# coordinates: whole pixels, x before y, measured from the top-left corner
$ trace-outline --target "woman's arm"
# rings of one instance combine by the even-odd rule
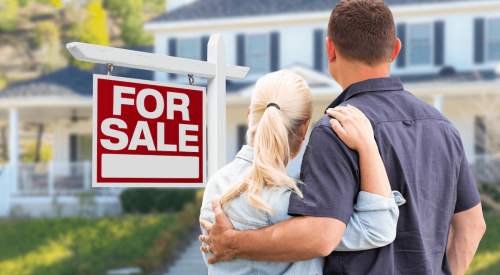
[[[363,113],[353,106],[348,105],[347,107],[337,107],[333,109],[329,109],[326,113],[335,118],[330,121],[333,129],[344,143],[350,148],[357,151],[359,156],[361,179],[361,190],[367,192],[389,198],[391,194],[391,188],[384,165],[374,138],[373,129],[370,122]]]

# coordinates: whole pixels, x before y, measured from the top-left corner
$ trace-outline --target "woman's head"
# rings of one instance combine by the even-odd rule
[[[248,144],[254,147],[254,161],[252,169],[241,182],[231,187],[220,199],[223,204],[231,201],[231,199],[243,192],[248,190],[248,202],[254,207],[270,211],[273,211],[265,202],[260,199],[260,195],[265,184],[278,187],[289,187],[301,196],[301,192],[296,186],[296,180],[289,176],[286,170],[288,164],[300,151],[312,114],[313,104],[311,91],[302,77],[288,70],[283,70],[271,73],[259,79],[252,94],[251,104],[248,115],[249,129],[247,133]]]

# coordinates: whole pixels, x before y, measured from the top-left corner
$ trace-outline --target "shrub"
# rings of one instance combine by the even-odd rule
[[[48,46],[56,45],[60,44],[60,33],[58,27],[51,21],[45,21],[40,23],[36,26],[36,27],[34,31],[35,33],[35,42],[39,47],[45,44],[50,45]]]
[[[127,213],[149,213],[153,211],[163,212],[168,210],[175,211],[180,211],[186,203],[194,200],[196,195],[197,189],[165,189],[143,188],[138,189],[129,189],[123,192],[120,197],[123,210]]]
[[[54,7],[59,8],[63,6],[62,0],[39,0],[37,1],[43,4],[50,5]],[[26,0],[23,1],[27,2]]]
[[[9,31],[13,30],[16,26],[17,19],[18,15],[18,0],[0,0],[0,32],[3,31]]]
[[[79,42],[107,46],[109,43],[109,39],[108,30],[106,22],[106,13],[104,9],[100,6],[100,1],[95,0],[88,3],[85,9],[87,14],[86,18],[82,25],[78,25],[73,26],[72,32],[73,34]],[[87,70],[93,67],[93,63],[88,62],[84,62],[72,59],[72,64],[83,69]]]

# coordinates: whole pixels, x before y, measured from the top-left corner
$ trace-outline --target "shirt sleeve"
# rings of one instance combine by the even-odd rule
[[[470,167],[464,152],[461,162],[460,168],[458,175],[457,188],[456,186],[457,198],[454,213],[458,213],[469,209],[479,204],[481,200],[479,194],[476,184],[476,182],[474,178]]]
[[[334,218],[343,222],[347,225],[354,210],[354,206],[360,185],[358,153],[347,147],[329,125],[317,125],[312,132],[302,162],[300,179],[305,184],[298,184],[303,194],[303,199],[294,193],[291,194],[288,210],[288,214],[293,216],[302,215]]]

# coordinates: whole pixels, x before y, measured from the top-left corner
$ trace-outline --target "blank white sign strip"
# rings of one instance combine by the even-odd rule
[[[179,156],[142,155],[114,154],[103,154],[101,162],[102,176],[104,178],[199,178],[199,157]]]

